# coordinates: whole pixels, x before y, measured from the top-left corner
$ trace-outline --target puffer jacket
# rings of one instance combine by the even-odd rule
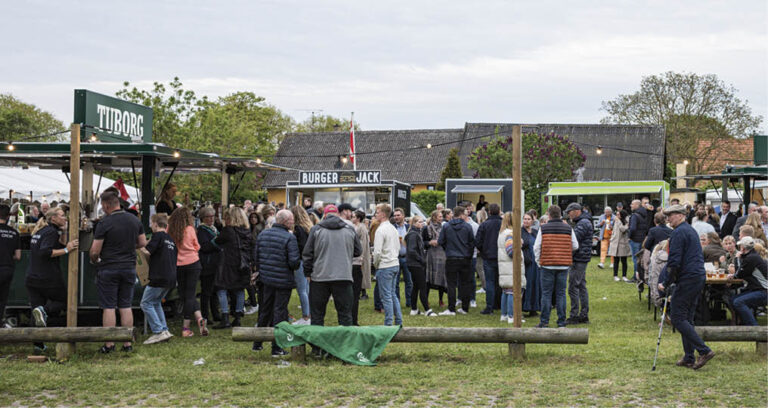
[[[354,228],[337,216],[330,215],[311,229],[302,256],[304,263],[304,274],[316,282],[331,281],[353,281],[352,274],[352,258],[362,255],[362,248]]]
[[[648,284],[650,288],[651,298],[652,302],[658,307],[663,306],[663,298],[660,298],[658,291],[659,278],[662,270],[667,263],[668,255],[667,250],[654,249],[650,259],[650,273],[648,277]]]
[[[582,213],[574,222],[574,233],[580,246],[573,254],[573,262],[588,262],[591,260],[592,238],[593,240],[594,229],[591,217],[586,213]]]
[[[406,263],[408,267],[413,267],[426,268],[426,251],[421,233],[421,229],[419,228],[412,227],[408,232],[405,237],[407,251],[406,256]]]
[[[272,228],[264,230],[258,235],[254,249],[254,268],[259,271],[259,280],[266,285],[283,289],[288,289],[296,287],[293,271],[298,268],[301,260],[296,237],[282,224],[274,224]]]
[[[497,235],[497,253],[499,276],[499,286],[502,288],[512,288],[514,284],[513,267],[513,261],[512,257],[514,249],[513,246],[513,233],[511,229],[506,229]],[[523,263],[522,265],[523,257],[521,253],[521,288],[525,288],[527,281],[525,275],[525,268]]]

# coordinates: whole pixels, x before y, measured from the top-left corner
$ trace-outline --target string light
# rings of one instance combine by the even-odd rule
[[[15,150],[15,146],[14,146],[12,141],[8,141],[10,142],[7,142],[7,147],[6,147],[8,151],[13,151]]]
[[[97,142],[98,140],[97,134],[96,133],[92,133],[90,137],[90,141],[93,142]]]
[[[256,161],[257,164],[262,164],[262,162],[261,158],[257,158]]]
[[[596,150],[596,154],[598,155],[601,155],[603,153],[602,146],[598,145]]]
[[[683,162],[683,164],[687,166],[688,164],[689,166],[689,160],[685,159]]]
[[[174,150],[173,155],[174,158],[180,158],[181,154],[179,150]]]
[[[429,142],[426,146],[427,149],[431,149],[432,148],[432,144],[430,143]]]
[[[348,160],[347,156],[342,156],[341,158],[341,162],[344,164],[346,164]]]

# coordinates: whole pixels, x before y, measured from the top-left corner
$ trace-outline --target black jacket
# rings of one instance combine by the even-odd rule
[[[221,261],[221,249],[213,243],[213,241],[217,235],[205,225],[201,224],[197,230],[197,237],[199,245],[200,245],[199,256],[202,268],[201,276],[207,276],[215,273],[219,266]]]
[[[472,258],[474,250],[474,235],[471,225],[460,218],[455,218],[443,226],[437,243],[444,248],[447,258]]]
[[[579,244],[579,248],[573,253],[573,262],[589,262],[591,258],[592,242],[594,233],[594,229],[591,217],[588,213],[582,213],[574,222],[574,233]]]
[[[246,288],[250,283],[250,276],[251,272],[250,267],[244,270],[240,268],[242,256],[251,265],[253,257],[253,243],[249,229],[241,227],[233,227],[227,226],[222,229],[219,236],[214,240],[215,244],[223,250],[219,269],[216,275],[215,284],[219,289],[234,290],[238,290]]]
[[[410,267],[414,267],[425,268],[426,265],[425,248],[424,242],[421,235],[421,229],[417,228],[411,228],[408,232],[405,237],[407,253],[406,254],[406,264]]]
[[[765,260],[761,258],[759,254],[756,251],[752,250],[745,255],[742,253],[742,260],[740,268],[736,272],[735,276],[745,280],[747,285],[743,292],[748,292],[768,289],[768,267]]]
[[[648,234],[644,244],[644,248],[650,251],[653,251],[653,248],[659,243],[665,240],[669,239],[672,232],[672,229],[663,224],[651,228]]]
[[[729,212],[727,215],[719,234],[721,239],[729,235],[734,235],[734,229],[736,222],[738,218],[736,214]]]
[[[629,224],[629,239],[634,242],[642,243],[648,232],[650,225],[651,217],[646,209],[641,206],[632,212]]]
[[[263,230],[257,237],[254,249],[254,268],[259,271],[259,279],[263,284],[279,288],[287,289],[296,287],[293,271],[298,268],[301,260],[296,237],[281,224],[274,224],[272,228]]]
[[[492,215],[479,226],[475,239],[475,247],[477,248],[483,259],[490,260],[498,260],[497,246],[498,234],[499,236],[502,219],[499,215]]]

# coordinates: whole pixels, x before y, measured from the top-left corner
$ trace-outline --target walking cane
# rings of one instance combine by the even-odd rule
[[[657,345],[655,354],[653,362],[652,371],[655,371],[656,367],[657,358],[659,350],[662,333],[664,321],[665,320],[668,303],[669,299],[671,295],[672,284],[668,290],[669,294],[665,296],[663,308],[661,318],[659,333],[657,341]]]

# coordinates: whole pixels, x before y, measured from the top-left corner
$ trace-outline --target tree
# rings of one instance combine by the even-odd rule
[[[540,209],[541,201],[541,194],[546,191],[549,182],[573,180],[575,172],[584,165],[586,157],[579,147],[565,137],[553,133],[543,134],[530,133],[522,135],[522,182],[525,193],[525,208]],[[476,149],[469,155],[468,168],[476,171],[473,177],[490,178],[512,178],[513,158],[512,152],[513,146],[512,136],[504,138],[496,137]]]
[[[343,118],[337,118],[330,115],[313,115],[311,117],[297,124],[294,131],[302,133],[319,132],[349,131],[350,120]],[[354,127],[356,132],[360,130],[359,123],[355,122]]]
[[[462,178],[463,174],[460,163],[459,154],[458,156],[459,150],[456,148],[452,148],[449,152],[447,162],[445,166],[440,175],[440,179],[437,185],[436,184],[436,189],[440,190],[445,191],[446,187],[445,184],[445,180],[449,178]]]
[[[10,94],[0,94],[0,140],[5,141],[20,141],[27,140],[36,142],[45,141],[60,140],[68,135],[60,136],[36,137],[66,130],[64,125],[60,120],[56,119],[52,113],[44,111],[31,104],[24,103]]]
[[[693,161],[701,151],[697,150],[701,140],[708,140],[713,151],[722,141],[745,138],[757,131],[763,119],[761,115],[753,116],[747,102],[738,98],[734,87],[724,83],[713,74],[701,75],[690,73],[677,73],[669,71],[663,74],[644,77],[641,81],[639,90],[632,94],[622,95],[611,101],[604,101],[601,108],[609,114],[602,121],[603,123],[657,125],[666,125],[666,154],[667,162],[677,163],[687,159]]]

